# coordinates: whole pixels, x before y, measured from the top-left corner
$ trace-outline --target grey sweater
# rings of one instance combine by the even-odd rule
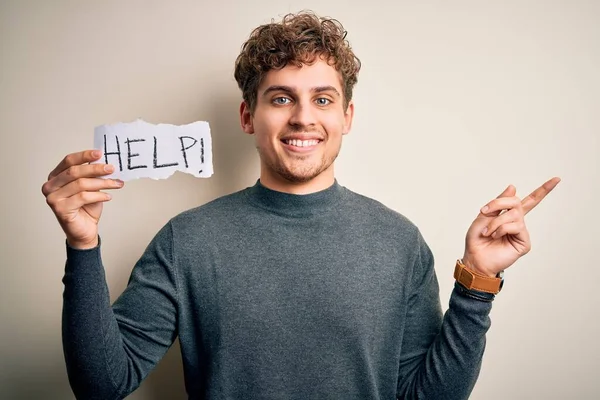
[[[135,266],[125,291],[111,307],[99,248],[78,251],[67,246],[67,260],[64,278],[63,345],[70,384],[78,399],[120,399],[135,390],[179,335],[187,391],[190,399],[463,399],[469,396],[479,372],[492,300],[455,286],[447,313],[442,316],[432,254],[417,228],[403,216],[366,197],[354,193],[336,183],[331,188],[309,195],[291,195],[270,190],[259,184],[176,216],[157,234]]]

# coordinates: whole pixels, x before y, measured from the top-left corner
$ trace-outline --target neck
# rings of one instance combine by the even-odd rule
[[[251,202],[261,208],[277,215],[292,218],[322,218],[328,213],[335,210],[339,210],[344,199],[344,189],[334,180],[332,185],[318,192],[301,195],[283,192],[265,187],[260,180],[245,192]]]
[[[285,193],[301,195],[315,193],[326,189],[332,186],[335,181],[333,163],[329,168],[310,180],[305,182],[292,182],[271,171],[264,167],[261,168],[260,182],[264,186],[272,190]]]

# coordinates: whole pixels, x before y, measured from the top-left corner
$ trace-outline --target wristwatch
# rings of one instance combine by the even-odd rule
[[[499,293],[502,288],[504,280],[503,279],[503,271],[497,274],[496,277],[491,277],[479,274],[467,268],[459,258],[456,263],[454,274],[454,277],[458,283],[467,289],[471,289],[487,293],[495,294]]]

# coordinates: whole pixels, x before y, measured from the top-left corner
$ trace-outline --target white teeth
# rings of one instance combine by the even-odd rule
[[[293,139],[291,140],[285,140],[286,144],[298,147],[305,147],[317,145],[319,142],[319,140],[299,140]]]

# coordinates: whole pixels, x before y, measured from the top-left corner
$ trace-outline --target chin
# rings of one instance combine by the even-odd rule
[[[337,157],[337,152],[334,157],[326,157],[322,155],[301,156],[296,158],[290,158],[278,157],[270,158],[264,157],[262,160],[264,166],[273,173],[288,182],[295,184],[307,183],[317,178],[328,171],[329,171]],[[262,154],[259,147],[259,153],[262,157]]]
[[[320,175],[323,171],[318,171],[310,173],[299,173],[295,171],[281,170],[277,172],[281,177],[288,181],[292,183],[305,183],[310,181],[314,179]]]
[[[332,163],[328,164],[324,163],[322,165],[304,166],[297,166],[294,168],[284,166],[280,166],[274,170],[283,178],[288,181],[292,183],[305,183],[310,181],[318,177],[329,169]]]

